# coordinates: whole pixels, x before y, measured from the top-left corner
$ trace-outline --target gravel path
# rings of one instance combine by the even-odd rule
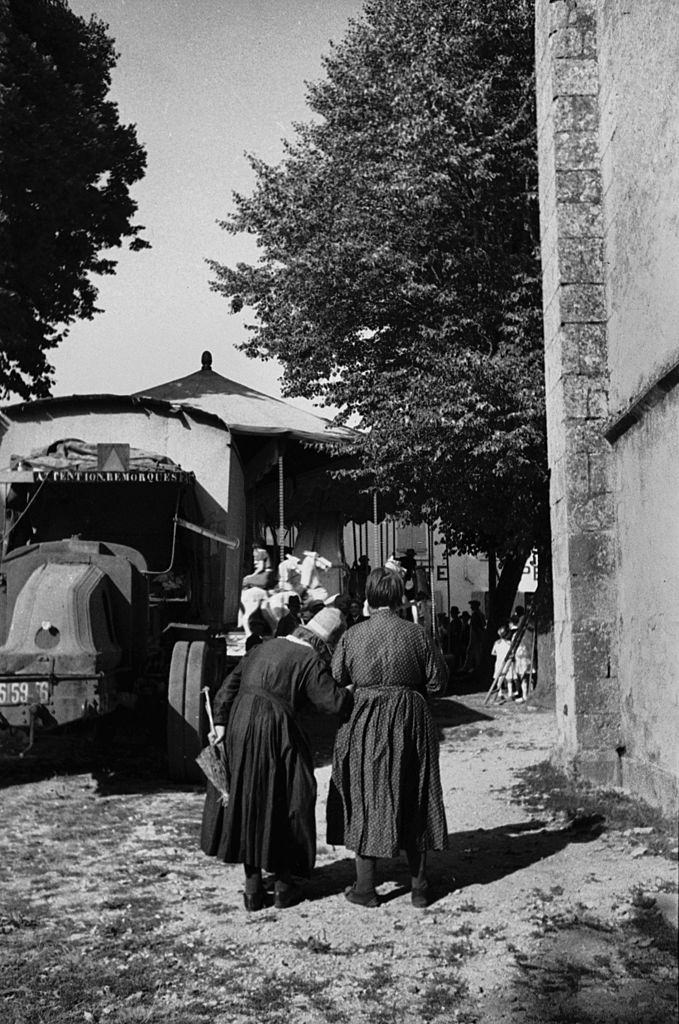
[[[18,771],[5,758],[0,793],[0,1020],[13,1024],[65,1024],[84,1022],[192,1024],[392,1022],[605,1022],[667,1024],[677,1020],[675,938],[658,908],[671,915],[676,901],[676,863],[647,851],[644,832],[611,831],[536,812],[511,795],[522,770],[547,760],[554,730],[553,715],[518,705],[484,707],[481,694],[437,701],[436,712],[441,732],[441,766],[451,848],[430,858],[433,904],[423,913],[410,905],[405,860],[381,863],[378,879],[383,904],[375,910],[348,905],[342,891],[354,879],[350,852],[323,844],[331,733],[313,728],[317,758],[319,855],[305,901],[294,909],[247,914],[242,907],[242,870],[204,857],[196,847],[203,793],[169,786],[155,773],[153,758],[138,755],[125,768],[66,771],[57,764]]]

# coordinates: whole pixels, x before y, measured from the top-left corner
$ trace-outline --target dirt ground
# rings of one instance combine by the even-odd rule
[[[553,742],[553,714],[517,705],[484,707],[482,694],[438,700],[442,777],[450,834],[448,851],[431,857],[432,905],[424,912],[411,907],[405,861],[383,862],[380,871],[381,906],[359,909],[345,901],[342,890],[354,879],[350,853],[324,844],[324,820],[332,731],[312,722],[319,789],[317,867],[299,907],[248,914],[242,907],[242,870],[205,857],[197,847],[203,791],[171,786],[163,778],[161,757],[144,738],[130,733],[106,756],[82,749],[54,761],[38,755],[18,759],[0,751],[0,1020],[5,1024],[61,1024],[83,1022],[190,1024],[420,1022],[538,1022],[668,1024],[677,1020],[676,913],[677,886],[676,839],[642,817],[611,815],[609,797],[589,794],[587,807],[555,806],[546,762]]]

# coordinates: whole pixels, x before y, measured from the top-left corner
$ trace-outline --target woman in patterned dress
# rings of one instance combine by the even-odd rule
[[[439,773],[437,735],[426,697],[444,692],[446,683],[446,665],[420,625],[403,620],[398,614],[404,591],[400,575],[386,569],[375,569],[369,576],[365,590],[371,618],[354,626],[341,637],[332,660],[332,674],[340,685],[354,685],[354,707],[350,719],[339,728],[334,751],[331,790],[328,803],[328,841],[334,845],[344,845],[355,852],[357,880],[344,894],[350,902],[374,908],[379,902],[374,884],[375,858],[396,856],[404,849],[410,866],[412,905],[427,906],[426,850],[446,848],[447,830]]]

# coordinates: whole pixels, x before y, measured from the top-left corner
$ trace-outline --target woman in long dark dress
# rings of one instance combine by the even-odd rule
[[[392,858],[405,849],[410,867],[412,903],[419,908],[427,906],[426,851],[442,849],[447,846],[447,829],[439,774],[437,734],[426,697],[445,691],[447,678],[446,665],[421,626],[398,617],[404,590],[401,576],[384,568],[372,571],[365,587],[371,617],[347,631],[340,639],[332,659],[332,674],[341,685],[354,685],[354,707],[350,719],[339,728],[334,749],[331,790],[328,802],[328,842],[355,850],[357,880],[344,894],[350,902],[373,907],[379,903],[374,884],[375,858]]]
[[[258,911],[265,905],[262,868],[275,874],[275,905],[280,908],[295,905],[302,897],[302,891],[292,881],[292,874],[308,878],[315,863],[316,847],[315,811],[316,785],[309,745],[297,721],[297,712],[309,703],[325,714],[348,714],[352,704],[351,691],[336,686],[329,668],[331,650],[345,626],[339,610],[326,608],[290,636],[269,640],[253,648],[223,683],[214,700],[215,729],[210,742],[223,742],[230,773],[230,792],[228,805],[224,810],[209,791],[206,799],[201,840],[202,850],[227,862],[245,865],[245,908]]]

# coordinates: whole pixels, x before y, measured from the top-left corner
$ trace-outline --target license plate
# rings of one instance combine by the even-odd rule
[[[0,705],[19,705],[29,703],[47,703],[49,699],[49,680],[27,681],[14,680],[0,682]]]

